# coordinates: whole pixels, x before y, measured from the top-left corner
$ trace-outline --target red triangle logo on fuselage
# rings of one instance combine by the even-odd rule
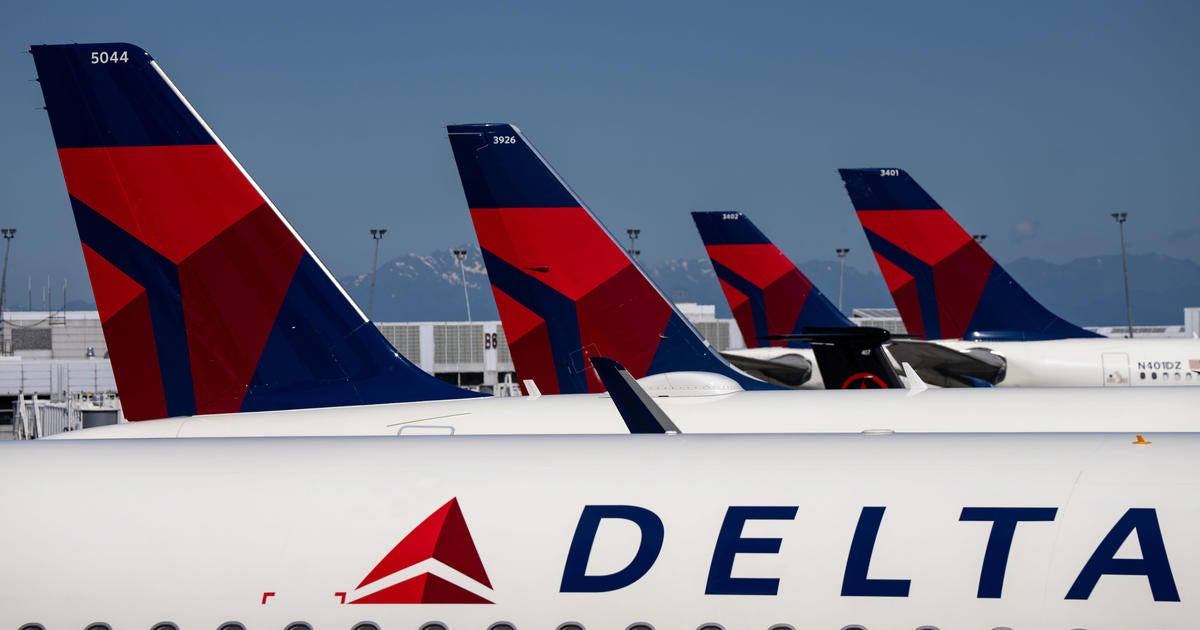
[[[426,560],[434,559],[491,590],[491,584],[476,548],[456,497],[430,515],[412,530],[390,551],[379,562],[357,586],[357,590]],[[349,604],[420,604],[424,603],[453,604],[487,604],[492,602],[436,575],[427,572],[352,600]]]

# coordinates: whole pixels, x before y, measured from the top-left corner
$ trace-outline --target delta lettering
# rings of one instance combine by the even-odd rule
[[[629,505],[585,505],[569,547],[559,592],[570,593],[597,593],[614,591],[634,585],[654,566],[665,540],[664,522],[656,513],[644,507]],[[1104,575],[1144,576],[1154,601],[1177,603],[1180,599],[1155,508],[1129,508],[1108,531],[1079,571],[1065,595],[1065,600],[1087,600]],[[783,539],[744,536],[743,529],[748,521],[794,520],[799,506],[729,506],[717,535],[706,581],[705,595],[747,595],[776,596],[779,588],[778,577],[733,577],[732,572],[736,556],[743,554],[778,554]],[[958,521],[992,523],[980,570],[977,599],[1000,598],[1016,529],[1023,523],[1055,521],[1058,507],[963,507]],[[911,579],[867,578],[886,506],[863,507],[852,535],[841,586],[842,597],[908,598]],[[588,563],[600,524],[606,520],[627,520],[641,531],[639,547],[630,562],[621,570],[605,575],[588,574]],[[1134,534],[1141,558],[1116,558],[1123,544]]]

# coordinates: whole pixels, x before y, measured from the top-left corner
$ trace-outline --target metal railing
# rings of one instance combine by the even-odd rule
[[[83,411],[112,408],[116,407],[116,399],[110,395],[97,397],[83,393],[76,393],[63,400],[53,400],[26,395],[22,392],[14,403],[13,424],[13,439],[35,439],[84,428]]]

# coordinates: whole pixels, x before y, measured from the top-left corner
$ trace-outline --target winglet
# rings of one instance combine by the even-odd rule
[[[929,389],[928,385],[926,384],[908,362],[902,362],[901,365],[906,378],[909,395],[916,395]]]
[[[611,359],[593,356],[591,361],[628,428],[631,434],[648,433],[680,433],[677,427],[622,365]]]

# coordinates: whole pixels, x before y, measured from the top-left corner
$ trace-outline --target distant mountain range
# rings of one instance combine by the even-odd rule
[[[473,320],[499,319],[478,247],[472,247],[463,263],[462,273],[449,248],[425,255],[409,254],[381,264],[377,275],[374,314],[375,321],[458,321],[467,318],[462,279],[465,275]],[[1024,258],[1003,265],[1036,299],[1061,316],[1083,326],[1120,325],[1126,321],[1120,256],[1080,258],[1063,264]],[[1134,321],[1136,325],[1181,324],[1184,306],[1200,306],[1200,265],[1193,261],[1151,254],[1129,256],[1130,280]],[[718,316],[731,316],[707,257],[643,262],[645,270],[671,300],[716,304]],[[854,307],[893,307],[882,276],[875,270],[865,273],[846,267],[843,302],[848,313]],[[800,263],[801,270],[836,304],[838,295],[838,264],[836,260],[811,260]],[[339,278],[348,292],[366,310],[369,301],[370,273]]]

